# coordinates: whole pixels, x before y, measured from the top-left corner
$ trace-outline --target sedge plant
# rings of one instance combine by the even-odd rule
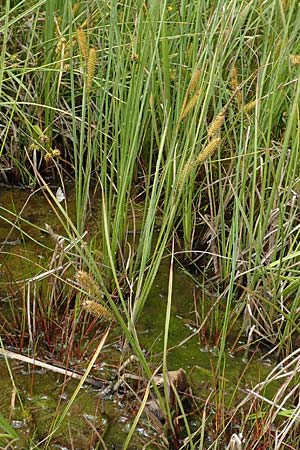
[[[150,381],[153,373],[140,346],[136,326],[148,301],[163,257],[176,236],[180,253],[185,255],[182,264],[190,262],[204,273],[206,285],[214,286],[213,295],[217,298],[211,322],[218,354],[217,375],[224,378],[227,362],[225,356],[232,321],[243,320],[243,333],[250,348],[252,337],[268,346],[271,353],[288,357],[297,347],[299,304],[299,94],[299,10],[297,2],[227,1],[182,2],[177,6],[166,0],[149,2],[126,0],[122,3],[92,1],[80,3],[42,0],[38,2],[6,2],[0,13],[0,29],[3,34],[0,75],[1,87],[1,172],[4,182],[21,183],[33,187],[40,186],[65,235],[73,247],[66,255],[74,279],[70,281],[65,272],[56,278],[69,289],[81,289],[83,295],[89,295],[87,287],[78,286],[79,274],[86,274],[97,283],[102,294],[100,305],[92,305],[94,298],[88,298],[74,307],[103,311],[119,325],[129,347],[138,357],[144,373]],[[75,191],[75,217],[70,216],[66,202],[61,203],[50,183],[68,195],[68,178]],[[10,33],[16,36],[26,25],[26,51],[17,38],[10,40]],[[96,228],[91,228],[88,220],[94,208],[99,210]],[[170,315],[166,316],[164,356],[167,350]],[[222,405],[225,386],[221,381],[218,402]],[[170,414],[165,406],[166,415],[172,428]],[[95,244],[101,240],[97,258]],[[167,364],[164,357],[163,368],[166,374]],[[0,214],[7,215],[4,204]],[[173,294],[169,288],[169,306]]]

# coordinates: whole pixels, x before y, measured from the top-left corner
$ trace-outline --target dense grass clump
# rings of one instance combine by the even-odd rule
[[[172,274],[175,257],[195,278],[214,297],[214,306],[208,310],[200,306],[196,313],[199,326],[210,323],[205,337],[216,345],[218,357],[215,379],[222,379],[226,368],[225,352],[229,339],[235,352],[241,339],[247,354],[257,344],[292,365],[299,343],[300,296],[299,285],[300,161],[299,142],[300,46],[299,42],[300,14],[298,1],[160,1],[125,0],[121,2],[89,0],[82,2],[56,0],[8,1],[0,5],[0,30],[2,37],[0,69],[0,184],[30,187],[33,192],[41,189],[60,224],[60,235],[32,223],[1,204],[0,213],[3,220],[42,248],[44,244],[34,237],[34,229],[50,234],[55,244],[49,264],[36,263],[34,273],[24,285],[43,293],[37,303],[40,316],[35,315],[35,306],[18,318],[12,313],[23,337],[27,336],[32,348],[38,327],[51,326],[72,309],[72,334],[87,335],[96,323],[86,318],[91,313],[121,327],[126,343],[138,357],[145,376],[152,380],[152,371],[140,347],[136,326],[147,301],[163,257],[170,254],[170,270],[164,342],[163,371],[167,373],[168,334],[172,299]],[[253,400],[247,420],[240,419],[241,410],[236,409],[245,438],[228,448],[256,448],[268,426],[268,445],[273,446],[272,427],[277,420],[283,424],[276,449],[283,445],[294,446],[296,437],[287,432],[297,419],[298,404],[279,409],[276,398],[264,406],[259,384]],[[189,439],[181,442],[182,448],[204,448],[205,414],[198,433],[193,436],[182,410]],[[71,214],[64,198],[71,185],[75,191],[75,213]],[[218,418],[226,428],[226,420],[219,393]],[[90,219],[93,206],[100,211],[91,233]],[[174,435],[174,427],[166,401],[163,410]],[[126,445],[126,449],[146,400],[141,405]],[[222,431],[215,434],[215,449],[224,437]],[[292,386],[295,368],[284,387]],[[45,291],[44,279],[53,283]],[[93,281],[84,285],[82,275]],[[250,436],[255,427],[255,443]],[[232,333],[238,323],[239,332]]]

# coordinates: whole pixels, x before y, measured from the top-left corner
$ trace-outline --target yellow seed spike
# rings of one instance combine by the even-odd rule
[[[189,84],[187,91],[187,95],[188,95],[195,90],[198,83],[200,77],[200,73],[201,73],[199,68],[197,68],[192,76],[192,77]]]
[[[75,278],[79,286],[84,290],[91,296],[95,298],[102,299],[103,295],[99,287],[99,286],[95,280],[91,275],[84,271],[77,271]]]
[[[197,164],[205,162],[216,150],[220,144],[221,142],[221,138],[214,138],[210,143],[206,145],[204,149],[201,151],[197,158]]]
[[[300,63],[300,55],[296,54],[290,54],[289,57],[290,63],[295,66],[298,66]]]
[[[255,109],[258,102],[258,100],[253,100],[255,101],[252,101],[246,104],[244,108],[244,112],[248,113],[252,111],[254,109]]]
[[[73,16],[77,16],[76,15],[80,7],[80,3],[78,2],[74,4],[72,10]]]
[[[231,72],[231,86],[233,91],[235,91],[238,87],[237,71],[235,66],[233,66]]]
[[[218,132],[221,128],[223,124],[225,119],[226,109],[224,108],[216,117],[211,123],[208,130],[207,134],[209,139],[214,138]]]
[[[187,163],[186,163],[179,176],[178,186],[178,190],[181,190],[188,177],[191,173],[193,169],[194,169],[196,165],[195,161],[191,161]]]
[[[112,322],[115,320],[113,315],[111,311],[105,306],[94,301],[86,298],[85,297],[82,301],[82,305],[83,309],[84,309],[98,318],[99,318],[105,321]]]
[[[52,161],[52,154],[48,152],[46,152],[44,156],[44,160],[48,163],[51,159]]]
[[[233,92],[236,92],[236,98],[239,109],[242,107],[242,96],[241,92],[239,88],[238,78],[237,75],[237,71],[235,66],[232,67],[231,76],[231,85]]]
[[[84,31],[81,29],[83,28],[78,28],[77,31],[77,39],[81,54],[86,60],[88,56],[88,47],[86,37]]]
[[[93,80],[95,72],[97,56],[97,53],[95,48],[91,48],[89,52],[89,54],[87,66],[87,89],[90,90]]]
[[[60,150],[58,149],[53,149],[52,152],[52,157],[59,157],[61,154]]]
[[[200,76],[200,70],[198,67],[193,74],[188,87],[183,101],[182,106],[177,125],[178,126],[180,122],[188,113],[195,105],[200,92],[200,90],[199,89],[196,93],[188,103],[188,98],[191,93],[196,89]]]
[[[195,106],[197,104],[198,98],[200,94],[200,90],[198,90],[189,101],[186,105],[186,103],[183,103],[183,106],[180,113],[179,119],[178,123],[179,122],[185,118],[188,114]]]

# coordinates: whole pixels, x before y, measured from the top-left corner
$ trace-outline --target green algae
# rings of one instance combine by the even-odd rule
[[[201,340],[197,328],[190,319],[194,316],[194,291],[198,286],[175,264],[170,326],[169,330],[167,363],[169,370],[185,369],[194,396],[204,399],[208,397],[219,381],[226,385],[226,403],[230,405],[239,398],[238,389],[253,386],[265,378],[270,370],[270,363],[261,359],[261,354],[252,357],[248,363],[243,360],[244,354],[231,354],[227,350],[225,369],[222,374],[216,374],[218,355],[216,348],[205,346]],[[61,413],[76,387],[76,382],[71,380],[65,385],[63,378],[53,373],[36,369],[20,363],[9,362],[17,389],[18,397],[12,410],[11,401],[14,391],[13,385],[3,360],[0,360],[0,374],[3,386],[0,396],[1,409],[10,420],[22,437],[21,441],[14,444],[15,449],[31,448],[38,444],[40,449],[51,428],[52,421]],[[9,213],[1,212],[0,242],[2,242],[1,258],[2,288],[18,280],[23,280],[40,270],[43,260],[47,261],[53,245],[48,235],[44,231],[46,222],[58,232],[60,226],[58,220],[40,192],[28,198],[28,191],[11,191],[7,189],[1,192],[1,206],[18,214],[26,203],[26,207],[22,212],[22,219],[12,220]],[[121,449],[130,428],[135,411],[126,396],[99,396],[99,390],[89,387],[84,387],[76,399],[63,423],[51,440],[50,449],[82,448],[101,448],[100,442],[103,438],[107,449]],[[169,259],[164,258],[137,328],[139,340],[153,370],[161,363],[169,271]],[[155,440],[155,431],[145,416],[137,429],[130,446],[132,450],[139,449],[148,442],[147,449],[158,448],[150,442]],[[101,355],[100,372],[111,383],[117,372],[120,351],[118,345],[107,350]],[[72,210],[73,198],[71,194],[68,198],[68,209]],[[1,312],[7,312],[7,304],[2,301]],[[268,388],[270,397],[277,386]],[[118,342],[117,329],[113,334],[116,342]],[[209,303],[212,299],[206,298],[200,300]],[[15,223],[19,224],[17,228],[11,227]]]

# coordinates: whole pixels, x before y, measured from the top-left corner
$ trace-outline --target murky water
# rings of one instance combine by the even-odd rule
[[[22,281],[36,273],[38,264],[42,266],[51,248],[49,237],[43,230],[47,222],[58,232],[61,226],[41,193],[31,194],[27,191],[2,189],[0,195],[0,205],[7,210],[0,211],[0,264],[1,286],[0,312],[3,318],[7,311],[8,299],[12,282],[14,287],[22,287]],[[3,415],[10,420],[22,439],[13,446],[17,449],[30,448],[43,448],[43,441],[53,428],[53,419],[64,411],[79,381],[72,380],[65,383],[63,376],[13,360],[6,361],[0,357],[0,375],[1,379],[0,408]],[[91,449],[95,448],[121,449],[129,430],[134,413],[131,409],[130,400],[123,394],[100,396],[99,389],[85,385],[81,390],[62,424],[53,436],[48,449]],[[169,337],[168,370],[184,368],[195,396],[204,390],[209,393],[213,380],[212,367],[217,364],[217,356],[213,348],[209,350],[199,341],[199,337],[192,325],[194,282],[179,268],[175,266],[172,313]],[[148,302],[138,327],[141,344],[150,363],[154,367],[157,361],[161,361],[168,279],[168,259],[162,264]],[[226,378],[228,397],[235,391],[245,367],[243,355],[235,356],[228,354]],[[119,345],[114,345],[105,353],[96,368],[100,377],[113,379],[120,355]],[[151,438],[155,439],[155,431],[145,416],[138,428],[129,448],[140,450],[147,441],[147,449],[158,448],[151,444]],[[248,365],[246,374],[243,378],[243,386],[255,384],[270,370],[269,363],[256,358]],[[8,211],[22,212],[22,218],[13,217]],[[72,212],[72,194],[68,198],[69,208]],[[18,225],[19,229],[12,226]]]

